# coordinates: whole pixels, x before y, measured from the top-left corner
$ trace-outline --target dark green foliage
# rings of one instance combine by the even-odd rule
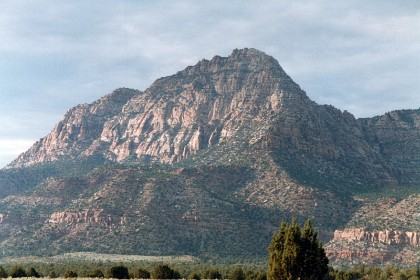
[[[319,240],[317,233],[313,229],[310,220],[306,222],[302,230],[293,217],[290,226],[282,221],[279,231],[273,237],[269,249],[269,267],[267,275],[267,279],[272,280],[293,280],[297,279],[304,280],[321,279],[327,275],[328,271],[328,260],[322,245]]]
[[[146,270],[142,268],[139,268],[136,272],[136,278],[141,279],[150,279],[150,273]]]
[[[232,280],[245,280],[245,274],[241,267],[235,267],[229,274],[229,279]]]
[[[102,277],[102,272],[107,271],[106,277],[110,277],[110,268],[118,266],[125,266],[131,273],[130,278],[149,279],[150,274],[142,274],[155,269],[157,264],[150,262],[113,262],[105,261],[97,262],[79,261],[60,263],[30,263],[16,264],[4,263],[0,268],[0,278],[7,278],[7,272],[17,271],[19,267],[29,276],[32,267],[39,274],[47,275],[51,278],[57,278],[60,271],[62,277],[72,278],[81,277]],[[204,263],[174,263],[162,270],[170,272],[162,277],[164,279],[172,279],[181,278],[180,274],[186,279],[223,279],[221,275],[226,275],[225,279],[243,279],[240,270],[242,270],[246,280],[267,280],[266,273],[262,270],[266,265],[263,263],[249,263],[238,266],[236,261],[229,260],[225,263],[220,263],[216,265],[212,265]],[[418,276],[419,271],[416,267],[404,270],[395,266],[388,266],[383,268],[377,267],[367,267],[361,265],[347,270],[335,270],[330,267],[328,276],[324,278],[313,278],[310,280],[316,280],[320,279],[325,280],[420,280]],[[302,228],[301,237],[305,236]]]
[[[109,275],[110,278],[123,279],[127,279],[131,278],[129,276],[128,268],[124,266],[120,265],[121,266],[117,266],[111,267]]]
[[[180,274],[172,269],[167,265],[158,265],[154,270],[152,274],[152,278],[157,279],[178,279],[180,278]]]
[[[202,278],[205,279],[222,279],[222,275],[221,274],[218,270],[214,269],[209,269],[205,271],[204,272]]]
[[[335,274],[335,280],[355,280],[362,279],[361,275],[359,273],[350,271],[340,271]]]
[[[366,268],[362,265],[352,269],[346,270],[342,270],[338,271],[331,269],[328,276],[328,280],[391,280],[420,280],[420,277],[416,276],[416,269],[402,270],[394,266],[388,266],[382,269],[378,267],[370,267]]]
[[[8,276],[7,272],[5,270],[1,265],[0,268],[0,278],[7,278]]]
[[[89,272],[87,276],[90,278],[104,278],[104,274],[103,274],[102,270],[99,269],[95,269],[93,270],[90,272]]]
[[[71,270],[67,270],[67,272],[66,270],[63,276],[65,278],[77,278],[78,276],[79,275],[75,272]]]
[[[28,272],[28,277],[40,278],[42,276],[32,267],[31,267]]]
[[[257,274],[255,280],[267,280],[267,274],[263,272],[261,272]]]
[[[12,278],[18,278],[27,277],[27,275],[25,271],[22,267],[18,266],[14,266],[11,270],[10,273],[9,273]]]
[[[201,277],[199,276],[200,275],[194,272],[191,272],[187,278],[187,279],[196,280],[201,280]]]

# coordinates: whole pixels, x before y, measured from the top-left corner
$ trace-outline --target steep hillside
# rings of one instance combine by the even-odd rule
[[[204,257],[264,258],[273,231],[282,219],[289,219],[293,215],[302,220],[311,217],[319,228],[324,241],[332,240],[329,253],[332,260],[342,263],[341,245],[349,247],[363,239],[346,239],[338,232],[360,228],[364,231],[395,230],[417,233],[418,229],[410,227],[417,222],[395,223],[395,204],[382,204],[378,197],[366,199],[366,193],[378,194],[387,189],[414,190],[410,192],[400,191],[398,199],[401,203],[397,212],[407,213],[407,219],[418,219],[418,208],[410,208],[408,201],[416,200],[420,178],[420,110],[395,111],[375,118],[360,119],[327,105],[319,105],[309,99],[306,94],[283,70],[275,59],[255,49],[236,50],[228,57],[217,56],[210,60],[204,60],[173,75],[159,79],[144,91],[121,88],[91,104],[79,105],[70,110],[49,135],[39,141],[0,172],[0,240],[2,256],[37,254],[43,255],[79,251],[157,255],[170,254],[187,254]],[[366,221],[373,222],[365,212],[376,204],[383,208],[375,216],[391,221],[382,228],[367,227]],[[418,250],[418,243],[403,242],[397,251],[387,245],[391,256],[401,249],[412,255]]]

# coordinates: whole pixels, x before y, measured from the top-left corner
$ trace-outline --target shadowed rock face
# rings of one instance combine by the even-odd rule
[[[34,163],[56,160],[69,157],[75,158],[86,155],[101,153],[111,160],[119,162],[129,159],[137,159],[143,156],[151,156],[162,162],[170,162],[179,161],[198,151],[206,149],[224,141],[228,141],[244,131],[249,133],[281,110],[283,100],[296,99],[308,99],[299,88],[284,72],[277,62],[273,58],[253,49],[235,50],[230,57],[224,58],[216,56],[211,61],[203,60],[196,65],[169,77],[159,79],[150,88],[143,92],[126,89],[120,89],[92,104],[78,106],[69,111],[64,118],[47,137],[42,139],[8,167],[28,166]]]
[[[13,251],[19,239],[36,248],[52,242],[57,253],[78,247],[106,251],[118,244],[115,252],[135,254],[139,250],[153,254],[218,254],[218,244],[229,244],[224,253],[234,255],[264,255],[272,233],[280,220],[295,216],[314,219],[325,241],[333,238],[330,252],[331,259],[338,260],[343,256],[360,256],[351,249],[356,242],[381,243],[383,232],[394,232],[394,237],[385,234],[387,240],[398,240],[383,245],[409,247],[406,252],[413,252],[418,235],[409,222],[388,228],[368,230],[357,224],[357,217],[363,216],[375,201],[352,199],[356,194],[391,186],[399,190],[420,183],[420,109],[395,111],[374,118],[358,119],[329,105],[319,105],[309,99],[305,93],[283,70],[275,59],[255,49],[236,50],[228,57],[215,56],[212,60],[203,60],[171,76],[160,78],[144,91],[121,88],[90,104],[79,105],[69,110],[53,130],[10,164],[0,175],[0,241],[6,255]],[[115,168],[94,164],[105,169],[94,170],[79,163],[92,157],[114,163],[142,164]],[[412,213],[406,217],[416,217],[410,204],[419,200],[415,195],[406,203],[399,203],[399,212]],[[394,221],[397,215],[390,204],[382,204],[386,208],[383,212]],[[35,229],[25,237],[19,227],[28,225]],[[333,234],[337,228],[346,228],[350,228]],[[117,233],[124,234],[124,241]],[[354,233],[355,227],[362,232]]]
[[[396,184],[401,181],[412,183],[420,180],[417,168],[420,161],[420,122],[419,111],[408,110],[389,113],[381,117],[357,120],[348,112],[343,113],[331,106],[316,105],[283,70],[275,59],[255,49],[236,50],[228,57],[217,56],[210,60],[204,60],[172,76],[159,79],[144,92],[128,89],[119,89],[91,104],[78,106],[70,110],[49,135],[38,142],[28,151],[17,158],[8,168],[26,166],[38,163],[63,159],[73,159],[91,155],[100,155],[115,162],[138,161],[147,158],[154,161],[171,163],[177,162],[222,143],[231,143],[236,139],[251,146],[260,144],[282,155],[279,162],[284,165],[295,164],[297,157],[300,166],[325,178],[331,177],[332,173],[329,163],[340,165],[345,176],[352,174],[353,184],[368,182],[372,184]],[[303,154],[308,158],[300,159]]]

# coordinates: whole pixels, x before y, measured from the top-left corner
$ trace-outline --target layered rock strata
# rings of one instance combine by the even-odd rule
[[[337,230],[334,233],[334,241],[346,241],[350,242],[357,241],[373,242],[377,242],[389,245],[401,245],[420,246],[420,236],[419,232],[409,232],[398,230],[371,231],[368,231],[362,228],[351,228],[353,229]]]

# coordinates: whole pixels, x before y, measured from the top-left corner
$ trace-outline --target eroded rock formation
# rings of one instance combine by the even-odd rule
[[[350,228],[352,229],[338,230],[334,231],[334,241],[345,241],[349,242],[356,241],[377,242],[390,245],[401,245],[420,246],[420,236],[419,232],[407,232],[399,230],[370,231],[368,231],[362,228]]]
[[[115,251],[122,253],[176,254],[181,253],[220,254],[220,244],[227,245],[222,252],[231,256],[255,254],[265,257],[270,238],[279,221],[297,214],[301,219],[313,218],[326,242],[335,236],[326,247],[333,261],[343,258],[356,258],[377,261],[398,261],[395,256],[410,256],[418,251],[417,212],[420,199],[417,195],[398,203],[397,199],[369,201],[359,195],[370,191],[379,193],[386,187],[399,191],[407,187],[417,186],[420,181],[420,109],[395,111],[374,118],[358,119],[329,105],[319,105],[309,99],[306,94],[283,70],[274,58],[254,49],[235,50],[229,57],[216,56],[210,60],[203,60],[171,76],[159,79],[144,91],[121,88],[91,104],[84,104],[72,108],[47,136],[36,143],[0,173],[0,220],[0,238],[3,255],[14,254],[17,244],[33,244],[20,249],[48,250],[43,244],[49,244],[57,252],[65,252],[78,246],[84,250]],[[383,224],[384,231],[367,231],[359,228],[361,219],[371,229]],[[334,232],[347,225],[354,228]],[[34,231],[21,230],[21,225]],[[128,163],[116,166],[108,163]],[[375,220],[383,214],[387,218]],[[170,163],[161,165],[148,163]]]

